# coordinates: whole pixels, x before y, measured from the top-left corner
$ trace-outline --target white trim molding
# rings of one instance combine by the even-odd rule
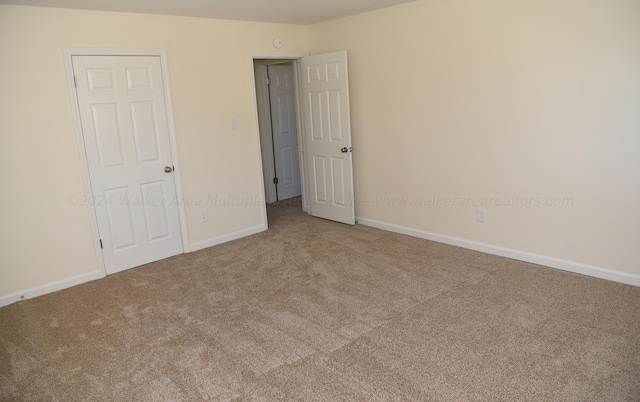
[[[252,227],[224,235],[200,242],[191,244],[190,247],[192,252],[198,251],[204,249],[215,246],[262,232],[267,230],[267,225],[265,224]]]
[[[262,162],[264,175],[265,197],[266,203],[271,203],[277,201],[276,184],[268,178],[276,177],[275,170],[273,150],[273,140],[270,111],[271,108],[269,98],[269,87],[266,81],[268,78],[268,66],[255,62],[256,84],[256,99],[258,106],[258,117],[261,149],[262,155]]]
[[[14,303],[62,290],[88,282],[106,277],[105,271],[97,271],[76,276],[41,286],[0,297],[0,308]],[[191,253],[193,252],[225,243],[234,240],[262,232],[268,229],[266,225],[257,226],[221,236],[205,241],[188,245]]]
[[[589,265],[526,252],[478,242],[420,230],[360,217],[356,217],[356,221],[360,224],[392,232],[406,235],[486,253],[544,266],[593,277],[636,286],[640,286],[640,276],[632,274]]]
[[[62,290],[94,280],[104,278],[105,276],[103,272],[98,271],[80,275],[34,288],[29,289],[16,293],[10,294],[6,296],[0,297],[0,308],[20,301],[29,299]]]

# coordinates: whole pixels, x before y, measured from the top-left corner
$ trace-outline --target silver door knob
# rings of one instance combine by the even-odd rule
[[[348,152],[348,148],[347,147],[343,147],[342,149],[341,147],[341,151],[342,153],[346,153]]]
[[[166,166],[164,169],[165,173],[171,173],[173,170],[174,169],[170,166]]]

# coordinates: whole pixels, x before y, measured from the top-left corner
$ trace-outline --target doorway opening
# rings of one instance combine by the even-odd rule
[[[300,123],[297,91],[298,87],[297,78],[297,59],[254,59],[254,68],[258,117],[260,137],[265,198],[266,204],[283,203],[295,205],[306,211],[304,200],[304,183],[302,145],[300,135]]]
[[[296,193],[287,193],[279,176],[284,175],[287,185],[300,178],[300,196],[294,196],[303,211],[317,217],[352,225],[355,224],[355,206],[353,182],[353,173],[347,56],[346,50],[310,56],[291,54],[262,54],[251,58],[252,77],[256,96],[256,110],[261,148],[260,154],[265,200],[267,204],[287,199]],[[276,85],[268,70],[291,63],[293,78],[279,79],[280,86],[292,86],[292,91],[287,101],[281,103],[289,105],[286,118],[273,113],[275,100],[279,95],[268,88]],[[279,134],[293,138],[297,137],[297,144],[280,142]],[[283,130],[277,123],[287,120],[287,129]],[[278,160],[281,164],[287,173],[277,172]],[[264,220],[268,219],[265,205]],[[297,132],[292,134],[294,127]]]

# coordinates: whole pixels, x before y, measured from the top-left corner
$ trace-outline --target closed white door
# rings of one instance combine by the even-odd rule
[[[282,200],[287,199],[301,195],[301,188],[296,111],[294,73],[292,65],[274,65],[268,67],[270,102],[276,179],[277,199]]]
[[[302,91],[304,111],[306,178],[308,184],[310,213],[314,216],[355,225],[350,115],[346,51],[306,57],[301,59],[302,73]]]
[[[93,197],[88,201],[95,207],[106,272],[110,274],[182,253],[183,250],[171,152],[161,64],[159,56],[73,56],[72,61],[84,141]]]

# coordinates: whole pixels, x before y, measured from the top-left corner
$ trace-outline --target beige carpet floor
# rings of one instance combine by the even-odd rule
[[[28,401],[263,400],[341,400],[366,401],[389,400],[475,400],[640,401],[640,288],[609,282],[360,226],[352,227],[306,216],[294,202],[269,207],[270,230],[263,233],[194,253],[171,258],[0,309],[0,401]]]

